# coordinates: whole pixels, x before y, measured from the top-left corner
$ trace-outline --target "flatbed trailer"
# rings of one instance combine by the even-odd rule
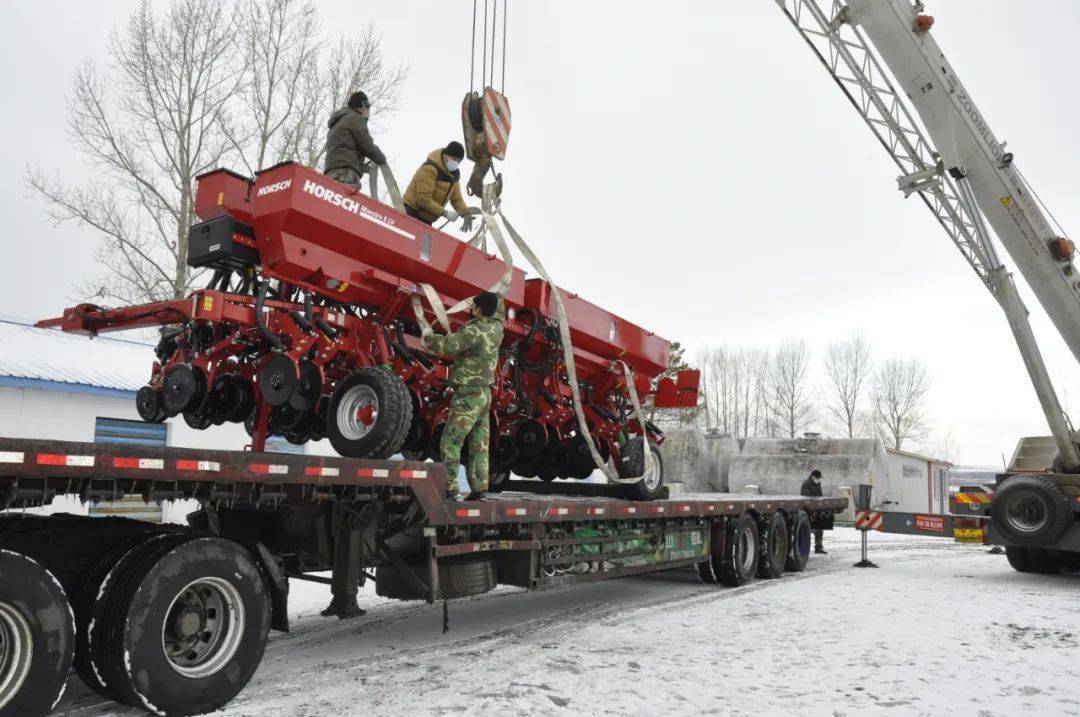
[[[374,579],[380,596],[436,602],[480,594],[502,583],[537,590],[678,567],[694,567],[704,583],[734,585],[804,569],[810,553],[810,530],[844,509],[846,499],[722,494],[677,494],[653,501],[509,491],[476,502],[445,500],[447,477],[443,464],[0,438],[0,506],[10,511],[0,515],[0,716],[44,714],[56,705],[72,665],[90,688],[108,698],[163,714],[198,714],[222,707],[244,687],[260,662],[270,628],[287,632],[289,578],[329,582],[317,572],[332,571],[335,580]],[[159,525],[128,519],[27,513],[16,509],[45,505],[64,494],[95,502],[139,494],[148,501],[193,500],[201,507],[188,516],[189,526]]]

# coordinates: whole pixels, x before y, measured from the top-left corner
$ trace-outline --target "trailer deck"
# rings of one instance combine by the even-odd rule
[[[19,612],[37,643],[48,683],[44,692],[62,689],[70,662],[89,687],[113,700],[169,714],[196,714],[220,708],[240,691],[258,665],[269,629],[288,631],[289,578],[331,583],[337,595],[368,575],[382,596],[406,600],[444,601],[484,593],[502,584],[540,590],[680,567],[695,567],[703,583],[733,585],[804,569],[810,554],[810,526],[821,527],[846,506],[845,498],[719,494],[676,494],[655,500],[633,501],[614,497],[558,494],[559,483],[511,481],[507,491],[463,503],[445,498],[447,479],[444,464],[263,453],[0,438],[0,508],[15,509],[44,505],[63,494],[94,502],[138,494],[148,501],[192,499],[201,507],[188,516],[188,526],[158,525],[130,519],[5,512],[0,519],[0,607],[17,606],[26,594],[37,594],[37,607]],[[28,682],[0,687],[20,696],[30,689]],[[43,621],[46,615],[72,615],[72,620]],[[567,493],[582,493],[584,484],[567,484]],[[332,580],[313,573],[332,570]]]

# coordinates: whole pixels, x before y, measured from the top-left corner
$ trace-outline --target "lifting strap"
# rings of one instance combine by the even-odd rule
[[[504,297],[512,277],[513,262],[511,254],[494,215],[498,215],[515,245],[532,267],[550,286],[556,310],[564,361],[579,433],[585,441],[595,464],[612,483],[636,483],[643,479],[650,469],[653,460],[644,415],[636,388],[633,370],[622,360],[613,360],[610,369],[621,368],[634,412],[642,432],[643,450],[643,470],[640,476],[621,478],[611,462],[603,460],[589,431],[581,399],[566,311],[561,293],[537,256],[501,211],[501,201],[492,183],[484,187],[482,215],[483,223],[468,243],[477,248],[486,247],[486,234],[490,233],[507,265],[507,271],[491,290]],[[422,283],[420,287],[438,320],[448,334],[451,330],[448,315],[461,311],[471,305],[472,297],[468,298],[447,309],[432,286]],[[427,324],[419,297],[414,295],[412,299],[412,307],[421,325]]]

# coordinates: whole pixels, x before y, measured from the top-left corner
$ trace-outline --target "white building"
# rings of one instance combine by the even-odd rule
[[[125,443],[239,450],[251,442],[242,424],[228,424],[201,431],[191,429],[180,416],[174,417],[161,424],[150,424],[141,420],[135,408],[135,392],[148,381],[154,359],[153,344],[119,338],[122,334],[92,338],[38,328],[16,321],[0,319],[0,436],[94,442]],[[268,440],[268,451],[331,453],[326,441],[301,447],[292,445],[280,438]]]

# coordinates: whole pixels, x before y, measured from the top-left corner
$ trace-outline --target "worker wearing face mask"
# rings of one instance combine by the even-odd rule
[[[464,157],[464,147],[458,142],[452,141],[446,147],[434,150],[413,176],[403,197],[406,213],[430,225],[442,216],[452,222],[462,217],[462,230],[468,232],[472,229],[473,216],[468,213],[469,208],[464,202],[460,188],[460,163]],[[448,201],[452,208],[445,208]]]

